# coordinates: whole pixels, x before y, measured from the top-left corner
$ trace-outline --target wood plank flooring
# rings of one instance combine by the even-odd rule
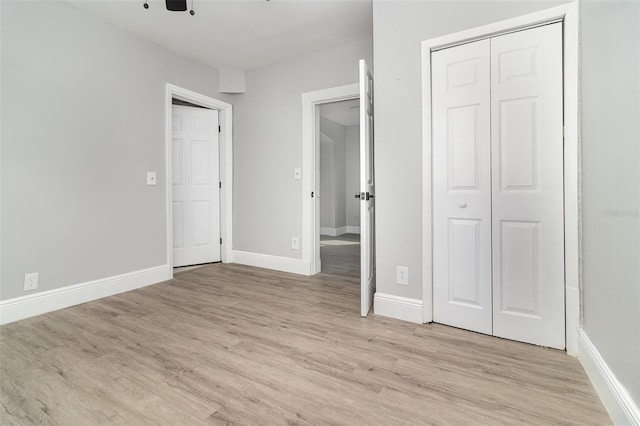
[[[181,273],[170,281],[0,327],[0,425],[42,424],[75,425],[113,424],[123,425],[232,424],[458,425],[483,424],[564,424],[603,425],[610,421],[578,361],[562,352],[495,338],[440,325],[417,325],[373,315],[365,319],[359,317],[359,279],[327,272],[311,278],[237,265],[217,264]],[[351,267],[322,260],[328,271]]]

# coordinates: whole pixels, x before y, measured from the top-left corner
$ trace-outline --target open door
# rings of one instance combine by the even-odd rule
[[[361,316],[366,317],[372,305],[376,286],[375,265],[375,196],[373,136],[373,79],[363,58],[359,63],[360,101],[360,189],[361,243]]]

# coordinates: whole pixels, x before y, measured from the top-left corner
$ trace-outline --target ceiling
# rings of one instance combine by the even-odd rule
[[[66,0],[70,5],[79,10],[100,18],[129,32],[150,40],[179,54],[199,61],[219,69],[242,70],[257,68],[319,50],[368,37],[372,35],[372,7],[370,0],[193,0],[194,17],[187,12],[170,12],[166,10],[164,0],[149,0],[149,9],[143,9],[144,0]]]
[[[323,104],[320,107],[320,115],[328,119],[338,123],[344,126],[354,126],[360,124],[360,118],[359,99],[352,100]]]

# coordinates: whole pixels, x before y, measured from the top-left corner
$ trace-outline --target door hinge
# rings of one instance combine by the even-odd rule
[[[218,128],[220,134],[221,132],[221,126],[219,124]]]
[[[222,185],[221,181],[219,181],[219,189],[221,189]]]
[[[222,236],[220,239],[220,245],[222,245]]]
[[[311,198],[314,198],[314,193],[312,190],[311,194]]]

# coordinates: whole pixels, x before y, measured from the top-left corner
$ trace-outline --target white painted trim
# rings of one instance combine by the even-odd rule
[[[423,286],[422,323],[433,322],[433,288],[432,271],[433,267],[432,236],[433,225],[432,210],[432,149],[431,130],[432,126],[431,79],[431,49],[428,41],[422,41],[421,46],[422,101],[422,165],[423,197],[422,201],[423,257]]]
[[[0,302],[0,326],[16,321],[99,299],[172,279],[172,269],[168,264],[155,267],[73,285],[6,300]]]
[[[270,255],[233,250],[232,255],[233,263],[269,269],[279,271],[303,275],[310,275],[310,263],[304,260]]]
[[[347,230],[347,226],[342,226],[344,227],[334,228],[324,227],[320,227],[320,235],[331,236],[339,236],[344,234],[348,232]]]
[[[233,206],[233,112],[231,104],[188,90],[172,84],[167,84],[165,98],[165,159],[166,202],[167,259],[168,265],[173,265],[173,259],[172,228],[173,224],[172,215],[172,172],[171,168],[172,162],[172,98],[181,100],[219,111],[219,122],[222,130],[219,135],[220,157],[220,177],[222,184],[220,192],[220,221],[222,242],[221,253],[221,259],[223,263],[229,263],[232,256],[233,226],[232,227],[233,216],[232,212]]]
[[[302,236],[302,259],[310,265],[310,274],[312,275],[320,272],[320,240],[319,211],[317,197],[310,198],[311,192],[317,193],[319,184],[319,146],[317,122],[318,112],[316,106],[325,103],[334,102],[359,98],[359,83],[346,85],[302,94],[302,157],[303,165],[302,184],[302,223],[303,227]]]
[[[558,20],[563,20],[564,42],[563,48],[564,62],[564,121],[565,131],[564,152],[565,230],[566,346],[568,354],[577,355],[577,330],[581,324],[580,309],[579,260],[580,256],[579,153],[579,92],[578,29],[579,21],[578,1],[567,4],[460,32],[422,41],[422,49],[423,163],[423,311],[422,322],[431,322],[433,318],[432,311],[432,236],[431,125],[431,52],[444,47]]]
[[[323,236],[337,236],[336,233],[336,228],[322,227],[321,225],[320,230],[320,235]]]
[[[352,234],[360,234],[360,226],[351,226],[347,225],[346,230],[347,233]]]
[[[415,323],[422,323],[422,308],[423,302],[420,300],[376,292],[374,295],[374,314],[384,316]]]
[[[580,268],[582,252],[581,245],[581,207],[580,203],[581,193],[580,182],[581,178],[580,161],[580,137],[579,132],[580,126],[579,105],[580,101],[579,80],[579,4],[576,2],[566,5],[563,22],[563,40],[564,79],[563,83],[564,97],[564,133],[565,137],[564,152],[565,251],[565,283],[566,347],[567,353],[574,356],[578,355],[578,329],[582,327],[581,302],[581,273]]]
[[[579,330],[578,336],[579,344],[579,352],[578,356],[585,370],[593,385],[609,414],[614,424],[619,425],[627,424],[630,425],[640,425],[640,409],[624,387],[619,381],[597,349],[593,344],[584,330]]]

